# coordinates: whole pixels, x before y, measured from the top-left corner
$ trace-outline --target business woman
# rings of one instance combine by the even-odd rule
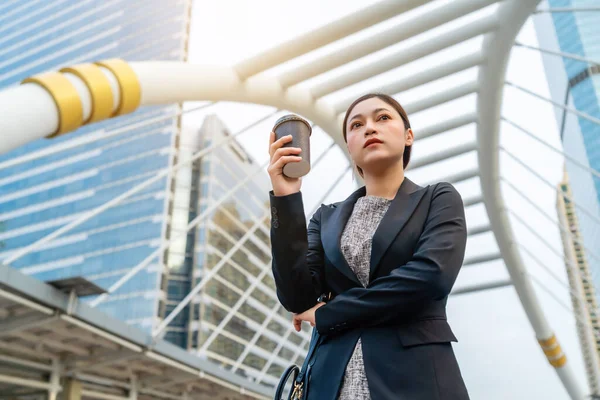
[[[279,300],[286,309],[294,314],[293,323],[298,331],[303,321],[309,322],[325,338],[317,353],[311,375],[309,400],[392,400],[464,400],[469,398],[451,344],[456,339],[446,319],[446,303],[463,261],[466,242],[466,228],[462,198],[450,183],[441,183],[421,187],[404,176],[414,138],[406,112],[392,97],[379,94],[368,94],[357,99],[347,110],[343,124],[343,133],[349,153],[366,184],[342,202],[321,206],[306,227],[301,191],[301,180],[289,178],[282,174],[283,164],[299,161],[299,149],[281,147],[292,139],[287,136],[276,141],[271,132],[269,172],[273,188],[271,195],[272,218],[271,231],[273,270]],[[331,293],[332,299],[326,303],[318,302],[320,295]]]

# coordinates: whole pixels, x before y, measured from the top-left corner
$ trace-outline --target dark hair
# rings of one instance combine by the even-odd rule
[[[389,95],[378,93],[368,93],[356,99],[347,109],[343,122],[343,137],[345,142],[347,142],[347,123],[350,113],[356,105],[366,100],[373,98],[378,98],[391,106],[398,112],[404,123],[405,130],[411,128],[409,120],[406,112],[399,102]],[[410,160],[412,145],[405,147],[403,155],[403,168],[406,169]],[[363,176],[363,170],[357,166],[356,167],[360,175]]]

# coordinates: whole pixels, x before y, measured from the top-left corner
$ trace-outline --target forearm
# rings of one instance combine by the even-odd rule
[[[301,193],[299,192],[286,196],[278,197],[271,195],[271,209],[272,213],[271,234],[272,258],[272,268],[277,290],[277,294],[281,303],[288,311],[297,313],[305,311],[316,304],[320,289],[319,271],[311,271],[310,264],[319,264],[318,249],[309,249],[310,246]]]
[[[323,334],[330,334],[352,328],[392,324],[396,324],[413,319],[417,315],[434,301],[443,299],[449,293],[451,286],[442,282],[454,282],[454,277],[444,277],[432,267],[430,273],[423,273],[423,265],[414,265],[418,262],[411,262],[396,269],[389,275],[378,279],[370,286],[366,288],[353,288],[337,296],[327,304],[316,311],[316,321],[319,332]]]
[[[366,288],[354,288],[340,294],[325,306],[318,310],[316,316],[317,329],[322,333],[327,333],[359,326],[385,324],[394,322],[413,314],[432,302],[443,299],[450,293],[462,265],[466,244],[466,225],[464,215],[464,208],[460,196],[452,186],[446,184],[440,186],[433,196],[426,223],[410,261],[393,269],[390,274],[376,279]]]

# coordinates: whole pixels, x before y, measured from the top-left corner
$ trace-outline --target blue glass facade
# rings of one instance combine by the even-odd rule
[[[552,16],[561,52],[575,54],[593,60],[600,58],[600,14],[596,12],[579,12],[575,13],[554,13]],[[590,68],[590,64],[580,61],[563,58],[564,66],[570,81],[570,95],[577,110],[583,112],[596,118],[600,118],[600,72]],[[579,122],[590,166],[595,169],[600,170],[600,125],[580,116]],[[550,7],[590,7],[598,4],[596,0],[549,0]],[[595,177],[595,187],[600,198],[600,178]]]
[[[39,140],[0,156],[0,261],[16,250],[32,243],[169,167],[177,151],[176,138],[179,132],[178,105],[143,107],[133,114],[85,127],[73,133],[50,140]],[[113,58],[135,61],[165,60],[182,61],[186,58],[190,0],[46,0],[0,4],[0,89],[13,85],[32,75],[80,63]],[[168,230],[170,181],[165,177],[123,202],[13,263],[14,267],[45,281],[81,275],[107,289],[162,244]],[[161,295],[162,255],[97,307],[147,331],[156,323]],[[152,118],[165,118],[152,124],[136,125]]]
[[[575,55],[591,60],[600,60],[600,12],[580,11],[576,12],[558,12],[534,17],[541,47]],[[563,57],[544,55],[544,62],[553,100],[600,120],[600,68],[585,62]],[[566,168],[571,185],[574,201],[577,205],[575,209],[585,247],[593,252],[600,248],[600,226],[589,217],[590,213],[600,219],[600,179],[596,176],[572,163],[567,161]],[[580,162],[596,170],[600,170],[600,125],[588,119],[557,109],[557,121],[561,130],[561,136],[565,152]],[[582,9],[598,6],[597,0],[547,0],[548,8],[565,8]],[[588,251],[587,261],[591,269],[597,296],[600,294],[600,260]],[[582,207],[588,211],[583,213]]]

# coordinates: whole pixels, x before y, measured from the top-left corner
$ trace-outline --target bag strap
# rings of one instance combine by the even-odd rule
[[[290,395],[290,399],[301,398],[306,398],[302,396],[303,392],[306,394],[306,387],[303,385],[307,385],[306,378],[307,373],[312,367],[315,361],[315,356],[316,350],[323,340],[324,336],[320,335],[314,326],[312,333],[309,349],[302,366],[295,380],[292,394]],[[326,302],[332,299],[331,291],[330,293],[321,295],[318,300],[320,302]]]

